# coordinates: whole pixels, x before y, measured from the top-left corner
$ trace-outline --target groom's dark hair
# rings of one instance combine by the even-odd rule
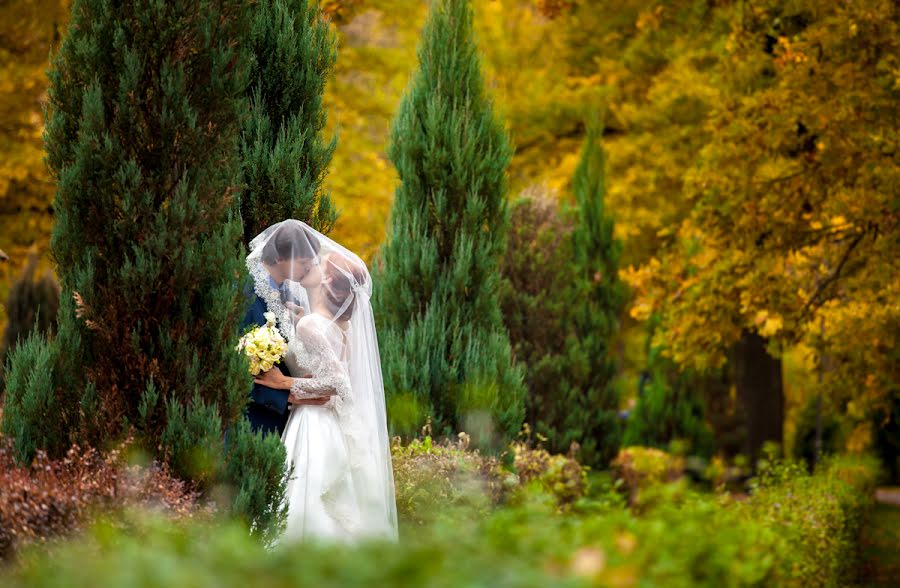
[[[298,223],[288,222],[279,227],[266,243],[261,254],[262,261],[269,265],[275,265],[279,260],[301,258],[312,259],[318,255],[321,247],[318,239],[310,230]]]

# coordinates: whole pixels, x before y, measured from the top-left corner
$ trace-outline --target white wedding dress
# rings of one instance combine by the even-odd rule
[[[297,325],[297,336],[289,343],[286,361],[291,374],[313,376],[304,380],[304,391],[313,397],[317,393],[334,395],[325,406],[301,405],[292,408],[282,439],[287,451],[288,465],[293,468],[287,487],[288,516],[284,539],[314,539],[345,541],[355,538],[360,532],[359,500],[353,484],[350,451],[338,412],[343,412],[345,425],[352,420],[352,404],[349,375],[346,364],[340,358],[345,355],[344,334],[339,326],[321,315],[311,314],[302,318]]]

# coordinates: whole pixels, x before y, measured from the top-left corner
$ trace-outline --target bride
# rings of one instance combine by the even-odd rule
[[[277,319],[279,328],[288,343],[286,362],[290,377],[275,368],[259,376],[255,382],[272,388],[290,391],[291,411],[282,438],[293,473],[287,484],[287,524],[282,540],[307,539],[346,541],[364,538],[397,539],[396,509],[380,361],[371,303],[371,277],[359,257],[304,223],[288,219],[269,228],[251,242],[247,263],[257,292]],[[311,263],[283,263],[280,286],[271,278],[272,259],[294,259],[296,251],[317,251]],[[318,398],[323,404],[309,403]]]

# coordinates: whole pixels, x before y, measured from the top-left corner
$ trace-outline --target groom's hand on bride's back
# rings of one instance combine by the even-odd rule
[[[288,402],[295,405],[316,405],[318,406],[323,405],[329,401],[329,397],[311,397],[307,394],[300,395],[294,392],[290,392]],[[303,378],[312,378],[312,374],[306,374]]]
[[[306,396],[302,397],[291,393],[288,400],[290,404],[299,405],[313,405],[320,406],[325,404],[329,401],[329,397],[310,397]]]

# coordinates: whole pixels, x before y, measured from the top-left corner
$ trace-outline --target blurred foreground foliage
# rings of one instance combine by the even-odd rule
[[[403,525],[400,544],[326,545],[282,545],[268,551],[240,526],[203,519],[184,524],[133,513],[124,515],[125,524],[98,523],[83,539],[47,549],[29,551],[0,573],[0,584],[12,587],[90,586],[103,585],[149,588],[159,586],[359,586],[382,585],[427,587],[458,586],[825,586],[848,585],[856,571],[856,539],[872,493],[877,470],[869,459],[836,457],[811,474],[795,463],[765,463],[748,496],[702,493],[690,488],[684,478],[646,485],[641,511],[626,509],[620,485],[603,474],[590,474],[579,468],[575,477],[564,474],[567,457],[542,453],[524,443],[514,447],[507,467],[467,449],[465,436],[455,443],[436,444],[426,437],[406,447],[394,446],[399,508]],[[565,480],[586,482],[575,495],[565,495]]]

